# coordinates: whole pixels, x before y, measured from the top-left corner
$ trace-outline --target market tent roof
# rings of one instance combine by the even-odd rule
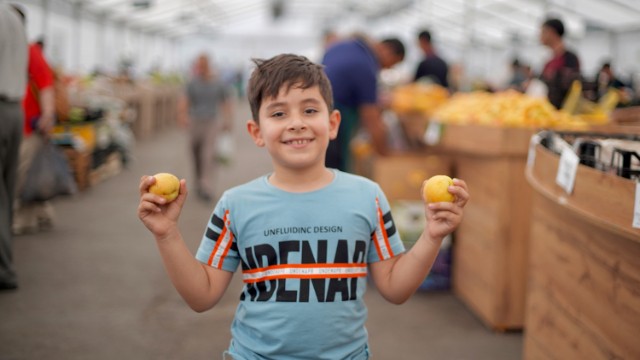
[[[103,0],[64,0],[69,3],[80,6],[85,10],[115,21],[121,21],[141,30],[173,37],[197,34],[210,35],[265,36],[278,35],[301,36],[318,35],[329,29],[344,31],[365,29],[378,33],[394,31],[399,32],[414,33],[416,29],[425,26],[436,31],[443,40],[464,44],[471,42],[499,45],[509,41],[532,41],[537,38],[540,24],[548,14],[555,14],[563,19],[571,36],[582,37],[589,28],[606,30],[614,33],[640,29],[640,1],[632,0],[452,0],[445,1],[425,0],[371,0],[367,1],[347,0]]]

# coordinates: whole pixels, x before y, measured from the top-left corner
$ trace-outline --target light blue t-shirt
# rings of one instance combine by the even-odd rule
[[[364,324],[368,313],[362,298],[366,288],[367,264],[396,256],[405,250],[392,219],[388,202],[379,186],[368,179],[334,170],[334,180],[324,188],[307,193],[290,193],[272,186],[266,176],[226,191],[215,208],[196,255],[197,260],[214,267],[233,272],[241,265],[244,286],[231,329],[232,340],[229,352],[236,359],[368,359],[367,334]]]

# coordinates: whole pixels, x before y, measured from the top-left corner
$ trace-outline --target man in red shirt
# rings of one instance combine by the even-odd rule
[[[24,133],[28,136],[36,129],[44,134],[48,134],[53,127],[55,120],[55,109],[54,90],[53,86],[54,80],[53,73],[44,57],[41,47],[36,43],[29,44],[29,56],[28,69],[29,79],[23,104],[25,116],[25,122]]]
[[[48,137],[55,123],[55,115],[54,80],[53,73],[44,57],[41,46],[33,42],[29,45],[28,64],[28,81],[23,102],[23,108],[25,116],[23,130],[24,138],[20,147],[19,162],[17,176],[17,188],[18,194],[26,180],[28,170],[37,151],[41,145],[43,139]],[[41,202],[25,204],[16,199],[14,208],[15,212],[12,227],[14,235],[50,228],[53,224],[53,209],[50,202]],[[34,132],[42,136],[35,136]]]
[[[580,66],[578,58],[574,53],[566,49],[564,44],[563,37],[565,31],[563,23],[557,19],[548,19],[543,23],[540,35],[540,39],[541,43],[549,48],[553,51],[553,58],[546,63],[541,75],[541,80],[547,85],[549,101],[557,108],[561,107],[573,81],[580,79]]]

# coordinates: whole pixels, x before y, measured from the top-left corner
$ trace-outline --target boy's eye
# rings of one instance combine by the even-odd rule
[[[270,116],[275,117],[280,117],[284,116],[284,112],[280,111],[279,111],[272,113],[272,115]]]
[[[307,114],[311,114],[319,112],[318,111],[317,109],[313,108],[308,108],[303,111]]]

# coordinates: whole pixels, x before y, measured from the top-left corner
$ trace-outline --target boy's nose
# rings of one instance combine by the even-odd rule
[[[297,117],[292,118],[290,123],[289,126],[289,130],[297,131],[300,130],[306,129],[306,124],[302,120],[301,118],[296,116]]]

